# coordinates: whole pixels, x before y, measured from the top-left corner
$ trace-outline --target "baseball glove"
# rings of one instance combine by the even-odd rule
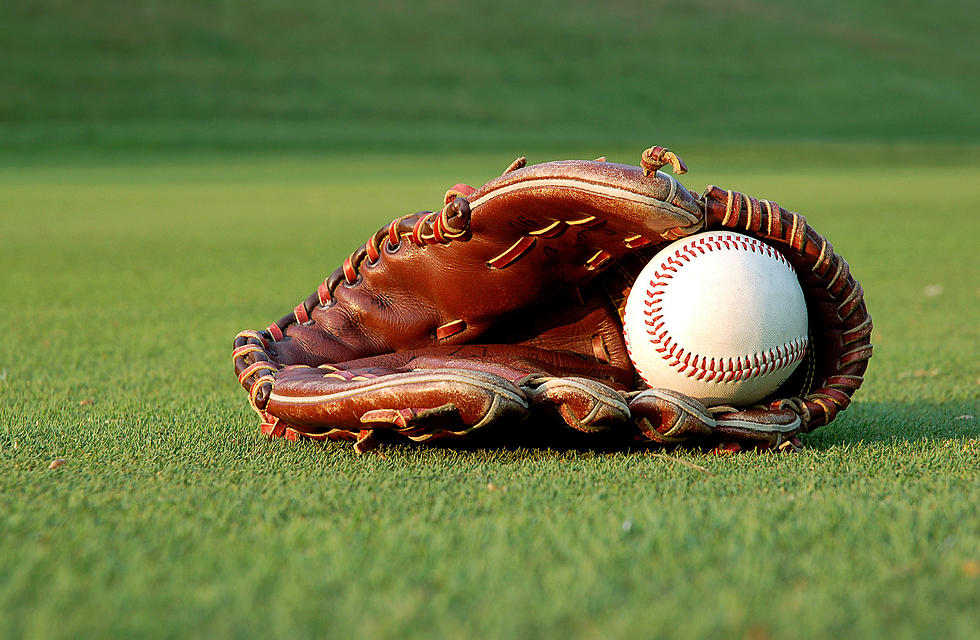
[[[372,447],[380,430],[399,433],[417,442],[463,437],[496,424],[526,420],[527,430],[551,421],[588,433],[607,433],[624,441],[709,447],[795,449],[799,435],[831,422],[862,382],[871,352],[871,322],[860,286],[827,240],[806,224],[804,218],[771,202],[712,186],[699,196],[659,169],[672,164],[674,175],[686,172],[684,163],[666,148],[653,147],[643,152],[640,167],[596,161],[558,161],[529,166],[520,157],[500,176],[477,189],[459,184],[447,191],[442,209],[401,216],[371,236],[290,313],[263,331],[242,331],[235,339],[233,357],[236,372],[262,422],[262,432],[272,436],[348,439],[360,453]],[[765,402],[751,407],[709,407],[672,390],[648,388],[634,371],[623,337],[622,314],[630,285],[656,250],[679,237],[709,229],[731,229],[754,236],[778,249],[798,271],[808,306],[811,339],[803,366]]]

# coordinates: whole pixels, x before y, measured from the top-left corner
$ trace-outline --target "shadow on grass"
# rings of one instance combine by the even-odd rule
[[[842,413],[836,421],[801,437],[805,448],[821,451],[841,446],[877,445],[881,444],[907,446],[918,443],[980,437],[980,414],[975,403],[960,401],[947,403],[858,402]],[[632,441],[632,434],[616,433],[583,433],[552,423],[525,421],[498,425],[463,440],[443,440],[420,446],[463,451],[502,450],[512,451],[521,449],[607,453],[634,451],[710,451],[716,443],[699,447],[686,446],[666,447]],[[382,444],[406,444],[405,440],[395,434],[378,432]]]

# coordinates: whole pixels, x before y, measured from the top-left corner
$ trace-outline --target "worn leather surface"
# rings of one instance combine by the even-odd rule
[[[555,348],[581,341],[581,330],[556,331],[556,322],[533,322],[542,308],[554,308],[553,298],[567,297],[559,306],[571,310],[574,288],[599,274],[587,261],[600,251],[608,252],[611,263],[630,251],[622,239],[641,234],[653,241],[698,230],[704,216],[694,197],[665,173],[647,178],[639,167],[567,160],[518,169],[491,181],[460,203],[470,211],[469,236],[464,240],[418,245],[406,237],[394,244],[383,241],[378,261],[362,260],[353,286],[345,280],[335,289],[333,305],[312,307],[310,324],[289,323],[284,332],[288,339],[277,344],[278,361],[284,364],[336,362],[382,353],[437,345],[487,342],[482,336],[493,330],[506,335],[508,343],[522,333],[529,342],[550,331],[544,342]],[[521,240],[536,245],[507,266],[489,267],[488,263]],[[437,338],[435,329],[459,318],[466,322],[466,330],[444,339]],[[609,322],[602,333],[614,342],[619,329]],[[670,202],[660,201],[672,192],[676,191]]]
[[[736,192],[712,187],[698,197],[660,168],[669,162],[682,172],[684,164],[666,149],[655,147],[644,152],[640,168],[598,161],[559,161],[524,167],[521,160],[478,189],[457,185],[447,192],[443,210],[403,216],[373,235],[291,313],[263,331],[244,331],[235,339],[235,368],[269,434],[344,437],[355,433],[363,445],[374,429],[392,429],[416,440],[465,435],[498,422],[526,418],[561,421],[580,431],[621,431],[624,441],[639,440],[668,444],[733,440],[775,447],[834,418],[861,383],[870,353],[870,322],[860,289],[842,258],[798,214]],[[621,308],[633,279],[657,248],[680,237],[711,228],[729,228],[758,237],[782,251],[798,270],[810,310],[812,346],[806,365],[763,406],[711,409],[669,390],[647,390],[634,373],[622,338]]]

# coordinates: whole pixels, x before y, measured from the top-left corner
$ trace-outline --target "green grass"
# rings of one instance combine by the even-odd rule
[[[65,150],[176,149],[198,148],[308,150],[449,148],[475,150],[511,148],[519,144],[634,145],[637,139],[655,138],[669,145],[720,140],[790,140],[980,142],[980,47],[980,21],[974,3],[957,0],[882,2],[668,0],[654,3],[629,0],[473,1],[418,0],[347,3],[309,0],[269,3],[210,0],[140,1],[13,0],[5,4],[0,41],[0,148],[22,154]]]
[[[42,161],[0,169],[0,493],[0,637],[178,637],[210,635],[300,637],[838,637],[869,638],[973,637],[980,626],[980,442],[977,353],[980,301],[979,218],[971,208],[980,168],[976,148],[766,145],[676,148],[691,165],[687,186],[729,185],[800,211],[835,243],[863,284],[876,327],[876,354],[855,403],[834,424],[810,435],[801,454],[716,457],[681,451],[670,455],[706,468],[711,475],[652,452],[497,448],[448,449],[386,444],[380,455],[355,456],[347,445],[269,441],[261,436],[231,369],[230,342],[239,329],[263,326],[293,307],[369,233],[396,215],[438,205],[445,188],[460,180],[478,183],[500,173],[513,154],[199,157],[131,157],[95,163]],[[636,163],[642,143],[632,148],[589,147],[573,155]],[[533,162],[552,159],[548,152],[520,146]]]

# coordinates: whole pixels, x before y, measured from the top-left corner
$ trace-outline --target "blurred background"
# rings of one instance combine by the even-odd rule
[[[233,150],[315,151],[570,148],[730,142],[977,143],[980,138],[980,12],[971,1],[684,0],[524,1],[389,0],[248,2],[232,0],[6,0],[0,22],[0,150],[17,155],[58,152]]]

